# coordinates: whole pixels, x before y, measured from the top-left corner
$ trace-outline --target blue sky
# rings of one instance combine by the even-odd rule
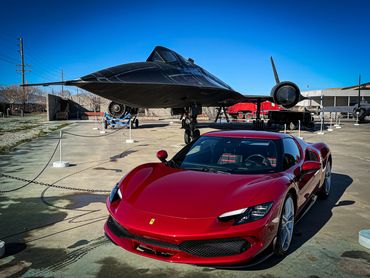
[[[339,1],[288,1],[284,0],[274,1],[145,1],[77,0],[73,1],[45,0],[0,0],[0,84],[19,84],[21,79],[20,74],[15,72],[19,57],[17,50],[17,38],[20,34],[24,38],[26,63],[31,64],[32,72],[25,75],[29,83],[52,81],[59,81],[62,67],[66,79],[74,79],[100,69],[129,62],[144,61],[156,45],[163,45],[176,51],[185,57],[192,57],[195,62],[220,78],[236,90],[245,93],[268,93],[274,84],[269,58],[273,56],[280,75],[280,79],[294,81],[304,90],[346,86],[355,84],[360,72],[364,81],[370,81],[370,38],[369,34],[370,20],[368,13],[370,2],[365,0]]]

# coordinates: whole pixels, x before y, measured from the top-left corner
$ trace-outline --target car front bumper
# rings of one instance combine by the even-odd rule
[[[256,256],[269,246],[275,237],[278,228],[280,211],[275,206],[266,217],[258,221],[230,227],[220,232],[187,233],[175,234],[171,231],[161,232],[150,231],[133,226],[125,225],[121,225],[122,221],[118,222],[114,214],[109,208],[109,200],[107,203],[110,215],[104,227],[105,233],[110,240],[117,245],[133,253],[152,258],[169,262],[203,265],[235,265],[244,264]],[[180,224],[175,221],[172,226]]]

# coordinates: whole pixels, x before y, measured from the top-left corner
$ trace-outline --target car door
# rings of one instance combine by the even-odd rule
[[[319,171],[313,171],[301,174],[301,178],[306,184],[308,193],[311,195],[316,189],[319,185],[321,177],[321,170],[317,170]],[[320,162],[320,158],[319,154],[315,151],[309,148],[305,149],[305,154],[304,161],[311,161]]]
[[[283,157],[283,166],[284,170],[290,177],[292,182],[296,184],[298,190],[297,207],[300,208],[306,203],[310,195],[310,191],[309,187],[310,185],[308,175],[306,178],[302,178],[301,171],[301,167],[304,161],[302,149],[298,146],[297,142],[292,138],[283,138],[283,150],[284,148]]]

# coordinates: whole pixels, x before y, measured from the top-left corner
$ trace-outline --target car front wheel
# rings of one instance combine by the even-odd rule
[[[277,237],[274,248],[274,252],[276,255],[283,256],[286,254],[290,246],[293,237],[294,227],[295,211],[294,202],[292,196],[289,194],[286,198],[283,207],[280,219],[280,222],[278,230]]]

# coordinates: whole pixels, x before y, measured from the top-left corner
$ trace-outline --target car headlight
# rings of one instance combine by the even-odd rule
[[[120,200],[122,199],[122,195],[121,191],[119,187],[119,183],[117,183],[112,190],[109,197],[110,203],[114,202],[116,200],[120,199]]]
[[[234,220],[234,225],[237,225],[246,223],[258,220],[262,218],[266,215],[267,215],[271,208],[273,204],[273,202],[269,202],[262,204],[251,207],[246,208],[232,211],[224,213],[218,217],[218,221],[225,222],[229,221]]]

